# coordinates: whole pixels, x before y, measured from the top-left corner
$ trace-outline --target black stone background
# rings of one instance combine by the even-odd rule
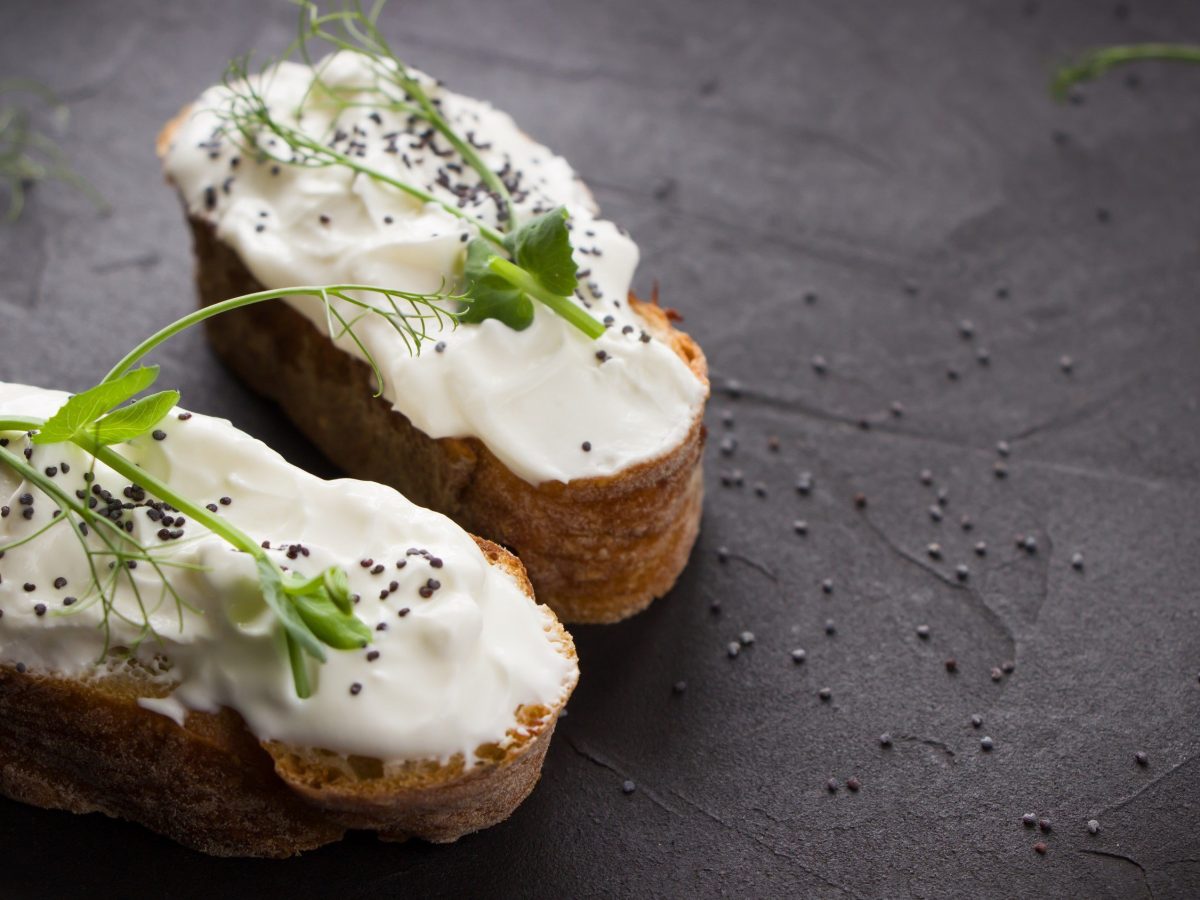
[[[1096,43],[1200,37],[1200,5],[1188,2],[1071,2],[736,2],[411,0],[387,9],[386,28],[413,62],[512,111],[527,130],[574,161],[610,217],[628,226],[644,248],[637,288],[656,280],[708,353],[713,372],[705,525],[690,566],[671,595],[623,625],[575,629],[584,673],[534,794],[507,823],[449,846],[383,844],[363,835],[286,862],[205,859],[129,824],[0,804],[2,896],[379,896],[426,895],[1200,896],[1200,547],[1197,389],[1200,385],[1200,68],[1149,64],[1087,87],[1079,104],[1053,105],[1045,88],[1051,62]],[[37,76],[71,99],[70,156],[114,204],[107,218],[58,185],[37,190],[21,223],[0,228],[0,377],[77,390],[87,386],[137,338],[191,308],[190,249],[176,198],[162,183],[152,146],[158,126],[218,76],[230,55],[285,45],[294,14],[282,3],[3,2],[0,73]],[[243,391],[191,334],[158,359],[191,408],[227,416],[307,468],[335,474],[274,410]],[[1000,439],[1012,445],[1007,480],[992,474]],[[725,647],[746,629],[758,638],[732,660]],[[1025,811],[1051,819],[1049,835],[1021,826]],[[938,486],[949,490],[943,523],[929,518]],[[746,484],[722,488],[719,474],[739,468]],[[815,479],[810,497],[792,489],[804,469]],[[1035,555],[1016,549],[1016,533],[1036,536]],[[989,670],[1008,659],[1016,670],[993,684]],[[856,775],[861,790],[826,790]]]

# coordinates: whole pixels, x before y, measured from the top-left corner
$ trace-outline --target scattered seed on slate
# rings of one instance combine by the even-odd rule
[[[631,794],[636,791],[636,785],[634,781],[629,779],[625,779],[622,784],[622,790],[626,795]]]
[[[986,555],[987,549],[986,541],[978,541],[974,546],[974,551],[976,555],[981,557]]]
[[[719,615],[721,611],[721,601],[718,599],[713,599],[710,603],[709,608],[711,614],[715,615]]]
[[[826,783],[827,790],[832,793],[836,793],[839,789],[840,785],[836,778],[829,778]]]
[[[825,623],[824,628],[826,635],[833,636],[836,632],[836,625],[832,619],[828,619]]]
[[[1048,849],[1047,844],[1043,841],[1039,841],[1034,845],[1034,849],[1037,853],[1041,855],[1045,855]]]
[[[885,748],[892,746],[893,740],[890,733],[884,732],[879,737],[879,744]]]
[[[833,582],[831,578],[827,578],[822,581],[821,586],[823,593],[827,594],[831,594],[833,591]]]
[[[970,532],[973,528],[973,522],[969,515],[963,514],[960,519],[960,525],[963,531]]]
[[[944,663],[946,671],[950,673],[955,673],[958,669],[958,665],[955,658],[949,658]]]
[[[1147,766],[1149,761],[1147,753],[1143,751],[1137,751],[1135,754],[1135,760],[1138,765],[1143,766]]]
[[[1036,553],[1038,545],[1035,537],[1031,536],[1026,536],[1021,545],[1022,547],[1027,553],[1032,554]]]
[[[1071,558],[1071,564],[1072,568],[1078,571],[1084,569],[1084,559],[1082,554],[1076,551]]]
[[[917,636],[926,641],[930,636],[931,631],[929,625],[922,624],[917,627],[916,632]]]
[[[797,492],[802,495],[806,495],[810,494],[814,485],[814,479],[810,472],[802,472],[798,478],[795,487]]]
[[[734,641],[727,644],[727,653],[730,658],[734,658],[737,657],[741,650],[741,646],[738,642]]]
[[[361,692],[362,688],[361,683],[355,682],[351,684],[349,691],[351,695],[357,695]]]
[[[778,452],[781,447],[781,440],[776,436],[770,436],[767,441],[767,447],[772,452]]]
[[[1069,355],[1063,355],[1059,361],[1059,368],[1066,374],[1071,374],[1074,367],[1074,361]]]
[[[822,375],[826,374],[828,367],[826,359],[819,354],[812,357],[811,364],[813,369],[817,374]]]
[[[811,305],[817,303],[818,296],[816,292],[812,291],[806,291],[803,296],[804,303]]]
[[[808,531],[808,523],[804,520],[795,520],[793,523],[793,530],[800,535],[806,535]]]
[[[1006,464],[1000,460],[994,463],[993,468],[994,474],[996,478],[1001,479],[1006,478],[1008,474],[1008,468]]]
[[[956,566],[955,574],[957,579],[961,582],[967,581],[969,577],[969,568],[964,564],[960,564]]]
[[[861,787],[861,781],[856,777],[852,777],[847,780],[846,785],[849,790],[856,793]]]
[[[980,739],[980,743],[981,749],[986,752],[990,752],[994,747],[994,743],[991,737],[986,736]]]
[[[932,505],[929,509],[929,515],[932,521],[937,522],[942,522],[944,515],[942,509],[937,505]]]
[[[761,498],[766,498],[768,491],[766,484],[762,482],[756,482],[753,488],[755,495]]]
[[[727,562],[730,554],[730,552],[727,547],[721,546],[717,548],[716,554],[718,562],[723,564]]]
[[[1032,828],[1037,824],[1037,818],[1035,814],[1031,812],[1022,815],[1022,822],[1025,827]]]
[[[928,469],[925,469],[920,472],[919,477],[920,483],[927,486],[933,483],[933,473]]]
[[[1090,819],[1086,825],[1088,833],[1094,835],[1099,833],[1100,829],[1100,824],[1098,820],[1094,819]]]
[[[983,347],[978,347],[975,353],[976,362],[981,365],[986,366],[990,364],[990,351]]]
[[[859,492],[854,497],[854,504],[857,509],[864,509],[867,505],[867,496],[863,493]]]
[[[744,646],[749,646],[755,642],[755,635],[751,632],[747,630],[740,633],[739,638],[739,642]]]
[[[960,379],[960,374],[958,370],[954,367],[948,367],[946,371],[946,376],[948,380],[952,381],[956,381]]]
[[[975,330],[973,322],[968,319],[962,319],[959,324],[959,333],[962,338],[968,340],[974,336]]]
[[[822,702],[827,702],[831,700],[832,694],[831,688],[827,687],[822,687],[818,692],[818,696]]]
[[[1015,669],[1015,662],[1011,660],[1005,660],[1001,665],[1001,670],[1007,674],[1011,674]]]
[[[680,680],[675,682],[672,688],[673,692],[678,695],[684,693],[687,688],[687,682],[683,680]]]
[[[927,553],[930,558],[934,560],[940,560],[942,557],[942,552],[940,544],[936,542],[932,542],[927,547]]]
[[[896,418],[902,417],[904,413],[904,406],[898,401],[893,401],[890,405],[890,411],[892,416]]]
[[[791,651],[791,658],[794,663],[801,664],[806,660],[806,651],[801,648],[796,648]]]
[[[993,667],[990,672],[990,677],[993,682],[998,682],[1002,679],[1003,675],[1002,670],[998,667]]]
[[[729,435],[721,439],[719,446],[719,450],[722,455],[728,456],[733,454],[737,448],[737,441],[735,437]]]
[[[978,714],[973,714],[970,718],[970,722],[973,727],[978,728],[982,726],[983,720],[982,716]]]

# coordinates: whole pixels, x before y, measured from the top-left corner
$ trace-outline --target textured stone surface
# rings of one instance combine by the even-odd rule
[[[1200,408],[1200,106],[1200,69],[1144,65],[1133,89],[1120,72],[1086,89],[1083,104],[1054,106],[1044,91],[1050,61],[1096,43],[1200,36],[1200,9],[1189,3],[1084,3],[573,2],[421,0],[387,10],[388,30],[412,61],[511,110],[528,130],[568,156],[645,249],[638,288],[656,279],[708,351],[718,389],[710,415],[709,495],[703,532],[691,566],[672,596],[622,626],[575,629],[584,674],[536,792],[507,824],[447,847],[381,844],[361,836],[286,864],[206,860],[124,823],[0,804],[5,892],[19,896],[201,894],[381,896],[455,892],[557,897],[601,894],[1195,896],[1200,893]],[[283,46],[293,29],[284,4],[119,2],[6,5],[0,73],[39,76],[71,98],[70,154],[114,204],[106,219],[61,187],[39,189],[18,226],[0,226],[0,378],[81,389],[137,338],[192,305],[186,226],[152,156],[156,129],[242,50]],[[194,334],[158,361],[193,409],[225,415],[311,469],[334,474],[271,408],[240,390]],[[993,475],[997,440],[1011,444],[1007,479]],[[757,638],[731,659],[726,646],[749,629]],[[1052,821],[1049,833],[1021,825],[1024,812]],[[745,485],[722,488],[719,473],[738,468]],[[941,523],[929,514],[941,486],[948,491]],[[814,475],[808,497],[792,489],[801,471]],[[1016,534],[1035,536],[1036,554],[1016,549]],[[727,432],[739,441],[730,457],[719,452]]]

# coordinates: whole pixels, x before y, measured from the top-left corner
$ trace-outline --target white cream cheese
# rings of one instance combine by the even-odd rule
[[[146,638],[136,651],[142,661],[165,658],[169,698],[143,701],[143,705],[179,721],[186,710],[236,709],[257,737],[391,761],[464,756],[470,765],[478,745],[504,741],[520,705],[556,705],[575,684],[577,666],[555,649],[550,611],[530,600],[507,572],[489,563],[468,534],[442,515],[415,506],[389,487],[353,480],[324,481],[288,464],[274,451],[221,419],[174,412],[160,426],[164,440],[147,436],[117,447],[119,452],[190,499],[216,505],[219,514],[257,540],[267,540],[277,561],[307,576],[336,563],[345,568],[359,600],[353,610],[374,632],[369,648],[347,651],[327,649],[328,661],[315,671],[315,692],[306,700],[296,698],[277,620],[261,600],[251,559],[194,522],[169,523],[181,536],[164,540],[158,536],[165,523],[143,504],[121,512],[138,541],[151,548],[188,610],[162,594],[162,581],[145,561],[131,571],[159,638]],[[102,606],[90,601],[88,560],[68,524],[62,523],[0,557],[0,662],[75,677],[104,676]],[[72,495],[78,490],[106,505],[91,484],[127,503],[128,481],[97,463],[94,482],[84,481],[92,459],[71,444],[35,446],[30,461]],[[54,502],[0,462],[0,546],[28,536],[52,521]],[[47,417],[66,399],[67,394],[0,382],[0,414]],[[108,616],[112,646],[133,646],[142,618],[129,580],[121,578],[114,613]],[[29,445],[22,434],[0,434],[18,455]],[[427,598],[420,594],[431,578],[441,585]]]
[[[419,357],[411,357],[389,325],[376,318],[359,322],[360,338],[382,368],[385,398],[432,438],[478,436],[511,471],[531,483],[607,475],[663,454],[682,441],[700,413],[708,389],[670,348],[656,340],[639,341],[644,323],[628,306],[627,297],[638,257],[637,246],[612,223],[598,218],[591,196],[566,161],[522,133],[509,116],[484,102],[453,93],[420,76],[456,131],[470,138],[486,165],[512,179],[516,222],[563,204],[570,211],[581,288],[576,300],[600,320],[611,317],[609,330],[594,342],[539,303],[532,326],[519,333],[494,320],[433,335]],[[176,134],[164,164],[192,213],[214,224],[219,237],[236,251],[258,281],[270,289],[299,284],[371,283],[414,292],[435,292],[461,272],[464,241],[478,232],[471,223],[340,165],[310,168],[251,159],[217,134],[228,90],[215,86],[201,96]],[[334,111],[311,94],[300,122],[294,112],[312,83],[313,69],[287,62],[258,84],[275,116],[374,168],[453,204],[480,179],[440,135],[425,137],[426,123],[386,109],[350,108],[333,123]],[[339,53],[317,64],[325,82],[340,89],[373,86],[375,78],[357,54]],[[498,210],[483,191],[462,201],[473,218],[495,227]],[[288,301],[324,329],[327,320],[319,301],[299,297]],[[337,343],[345,352],[364,356],[347,337]]]

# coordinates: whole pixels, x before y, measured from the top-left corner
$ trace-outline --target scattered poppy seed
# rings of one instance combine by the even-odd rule
[[[829,778],[826,783],[827,790],[832,793],[836,793],[839,789],[840,785],[836,778]]]
[[[879,737],[879,744],[885,748],[892,746],[893,740],[890,733],[884,732]]]
[[[992,737],[986,736],[980,739],[980,743],[981,749],[985,752],[991,752],[994,748],[994,743]]]
[[[969,577],[969,568],[964,564],[960,564],[956,566],[956,578],[961,582],[967,581]]]
[[[904,413],[904,406],[898,401],[893,401],[890,405],[890,412],[893,417],[898,418],[902,417]]]
[[[960,519],[960,526],[962,530],[968,532],[973,529],[973,522],[969,515],[963,514]]]
[[[806,660],[806,651],[801,648],[796,648],[791,651],[791,658],[794,663],[801,664]]]
[[[962,338],[966,340],[969,340],[974,337],[975,329],[973,322],[968,319],[963,319],[959,324],[959,333]]]
[[[1137,751],[1135,754],[1135,760],[1138,765],[1143,767],[1148,765],[1148,756],[1146,752],[1142,751]]]
[[[1038,820],[1038,827],[1043,832],[1050,832],[1052,829],[1052,822],[1047,818],[1043,817]]]
[[[987,549],[986,541],[978,541],[974,546],[974,551],[976,555],[981,557],[986,555]]]
[[[804,520],[795,520],[793,523],[793,529],[797,534],[806,535],[808,531],[808,523]]]
[[[740,633],[739,638],[739,642],[744,646],[752,645],[755,641],[755,635],[751,632],[747,630]]]
[[[836,632],[836,627],[834,621],[831,619],[827,619],[825,623],[824,628],[826,635],[833,636]]]
[[[920,472],[919,477],[920,483],[927,486],[933,483],[933,473],[929,469],[925,469]]]
[[[980,347],[976,350],[975,355],[976,361],[981,365],[986,366],[990,364],[990,351],[986,348]]]
[[[917,627],[916,632],[918,637],[926,641],[930,636],[931,631],[929,625],[922,624]]]
[[[1078,571],[1082,570],[1084,566],[1084,561],[1082,553],[1076,552],[1071,556],[1071,564],[1072,568]]]
[[[998,682],[1002,679],[1003,675],[1002,670],[998,667],[992,667],[990,674],[991,680],[994,682]]]
[[[982,716],[978,714],[973,714],[970,718],[970,722],[973,727],[978,728],[982,726],[983,720]]]
[[[753,489],[756,496],[763,498],[767,497],[768,491],[764,482],[756,482]]]
[[[849,790],[856,793],[861,787],[861,781],[856,777],[852,777],[847,780],[846,785]]]
[[[945,661],[944,665],[947,672],[953,673],[957,672],[958,666],[956,659],[950,658]]]
[[[1015,669],[1015,662],[1011,660],[1005,660],[1001,665],[1001,670],[1007,674],[1011,674]]]
[[[732,641],[727,644],[727,653],[730,659],[736,658],[740,652],[741,646],[738,642]]]
[[[937,522],[942,522],[944,515],[941,508],[937,505],[932,505],[929,509],[929,515],[932,521]]]
[[[1022,823],[1027,828],[1033,828],[1037,823],[1037,818],[1035,814],[1031,812],[1022,815]]]
[[[927,553],[930,558],[934,560],[938,560],[942,558],[942,551],[939,543],[933,542],[927,546]]]
[[[864,509],[867,505],[867,498],[865,494],[860,492],[854,496],[854,505],[859,509]]]
[[[827,594],[831,594],[833,591],[833,583],[832,579],[827,578],[822,581],[821,586],[823,593]]]
[[[1045,855],[1047,851],[1047,844],[1043,841],[1039,841],[1034,845],[1034,849],[1037,853],[1041,855]]]
[[[1100,824],[1098,820],[1094,819],[1090,819],[1086,825],[1088,833],[1094,835],[1099,833],[1100,829]]]
[[[39,618],[45,615],[47,609],[46,605],[42,603],[37,603],[34,608],[35,613]]]
[[[828,370],[827,360],[822,355],[815,355],[812,359],[811,364],[813,369],[817,374],[822,375],[826,374]]]
[[[717,548],[716,554],[718,562],[723,564],[726,563],[729,557],[730,553],[727,547],[721,546]]]
[[[157,429],[152,432],[153,439],[160,442],[166,439],[167,435],[165,432],[159,429]]]
[[[819,697],[822,702],[827,702],[831,700],[832,692],[829,687],[822,687],[818,692]]]
[[[1072,373],[1074,365],[1073,359],[1067,355],[1063,355],[1059,361],[1059,366],[1063,373],[1068,374]]]
[[[674,694],[681,694],[685,692],[687,688],[687,682],[683,680],[680,680],[675,682],[672,688]]]
[[[1001,479],[1006,478],[1008,474],[1008,468],[1006,464],[1000,460],[994,463],[993,468],[994,474],[996,478]]]
[[[357,695],[361,692],[362,688],[361,683],[355,682],[351,684],[349,691],[351,695]]]
[[[627,795],[632,794],[636,789],[636,785],[634,781],[627,779],[622,784],[622,791]]]

